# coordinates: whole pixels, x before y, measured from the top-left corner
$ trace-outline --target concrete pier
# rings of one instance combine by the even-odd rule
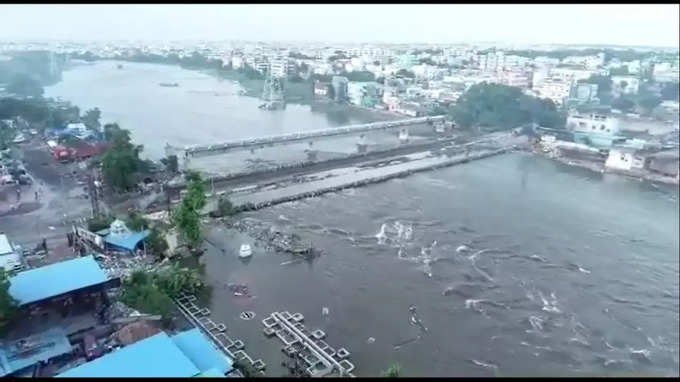
[[[318,329],[310,333],[301,322],[305,318],[299,313],[291,314],[287,312],[275,312],[263,320],[265,336],[270,337],[272,332],[284,343],[282,350],[288,356],[303,362],[305,373],[311,377],[337,376],[354,377],[352,373],[355,367],[347,358],[350,354],[346,349],[341,348],[342,352],[333,350],[323,339],[326,333]]]

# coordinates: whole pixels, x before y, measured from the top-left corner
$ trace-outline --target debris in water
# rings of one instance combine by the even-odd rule
[[[370,344],[371,344],[375,342],[375,338],[371,337],[370,337],[367,339],[367,343]]]
[[[55,230],[55,227],[53,226],[48,226],[48,229],[53,230]]]
[[[469,247],[466,246],[466,245],[462,245],[456,248],[456,252],[459,253],[469,251]]]
[[[324,316],[328,316],[329,314],[329,308],[327,307],[322,307],[322,315]]]
[[[234,296],[247,296],[248,294],[248,286],[244,284],[240,284],[230,283],[226,286],[230,289],[229,290],[233,292]]]
[[[250,320],[255,317],[255,313],[251,311],[245,311],[240,314],[240,318],[243,320]]]

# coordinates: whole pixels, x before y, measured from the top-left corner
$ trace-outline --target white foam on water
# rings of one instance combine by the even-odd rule
[[[541,332],[542,332],[543,328],[543,320],[540,316],[530,316],[529,318],[529,322],[534,331]]]
[[[386,223],[383,223],[380,228],[380,231],[374,236],[377,238],[378,242],[379,245],[383,245],[386,243],[387,239],[386,231],[387,225]]]
[[[460,245],[460,246],[456,248],[456,252],[459,253],[469,251],[470,248],[465,245]]]
[[[476,365],[482,367],[492,369],[498,369],[498,366],[496,365],[495,364],[482,362],[474,359],[472,359],[471,362]]]

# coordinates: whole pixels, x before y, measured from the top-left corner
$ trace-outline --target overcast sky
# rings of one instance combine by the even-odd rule
[[[679,8],[678,4],[656,5],[380,5],[283,5],[256,4],[244,5],[0,5],[0,39],[137,40],[231,40],[359,42],[413,42],[446,43],[490,41],[523,44],[595,44],[636,45],[678,47],[679,41]]]

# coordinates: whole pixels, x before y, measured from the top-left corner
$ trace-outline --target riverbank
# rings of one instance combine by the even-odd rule
[[[605,174],[613,174],[638,180],[641,182],[646,181],[652,183],[660,183],[668,185],[679,185],[678,179],[673,177],[665,176],[659,174],[655,174],[648,171],[619,171],[606,168],[605,163],[586,160],[581,160],[556,156],[547,155],[539,150],[533,150],[534,153],[566,165],[578,167],[586,169],[596,173]]]

